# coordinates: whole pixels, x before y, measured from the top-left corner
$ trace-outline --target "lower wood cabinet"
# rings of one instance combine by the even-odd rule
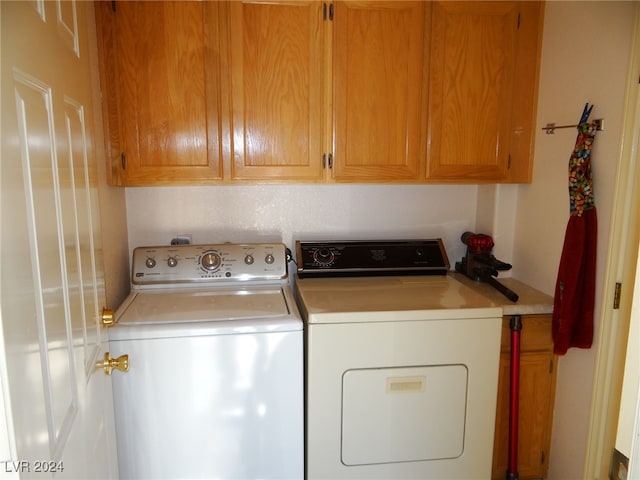
[[[523,315],[520,342],[521,347],[520,368],[518,471],[520,480],[547,478],[556,378],[556,358],[553,353],[553,344],[551,334],[551,315]],[[492,474],[492,480],[505,479],[508,455],[509,408],[510,370],[510,317],[504,317],[502,329],[501,349]]]

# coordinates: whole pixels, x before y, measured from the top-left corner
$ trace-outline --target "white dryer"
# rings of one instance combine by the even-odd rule
[[[132,292],[116,313],[116,325],[109,330],[111,356],[129,355],[129,371],[113,373],[113,384],[120,477],[144,479],[175,478],[240,479],[301,479],[303,475],[303,376],[302,323],[287,280],[287,250],[283,244],[223,244],[147,247],[134,249],[132,265]]]
[[[350,242],[297,242],[298,275],[295,282],[300,309],[306,324],[306,475],[307,480],[470,479],[486,480],[491,477],[491,468],[500,345],[501,309],[447,274],[448,262],[441,240],[420,241]]]

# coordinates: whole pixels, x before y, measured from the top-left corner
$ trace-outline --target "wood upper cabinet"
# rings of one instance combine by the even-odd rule
[[[229,50],[231,85],[231,179],[294,179],[316,181],[357,182],[420,181],[426,143],[421,124],[426,103],[425,59],[428,54],[428,26],[429,4],[424,2],[370,1],[363,2],[230,2],[229,19],[222,28],[231,41]]]
[[[551,336],[551,315],[529,315],[522,317],[520,369],[518,462],[519,478],[523,480],[546,478],[548,466],[556,380],[556,358],[553,353],[553,342]],[[497,406],[495,427],[492,478],[496,480],[504,480],[507,469],[508,449],[510,373],[510,317],[503,318]]]
[[[230,40],[227,70],[230,76],[230,113],[229,117],[230,161],[231,179],[250,180],[321,180],[324,176],[321,160],[323,148],[324,118],[327,112],[323,89],[325,82],[325,49],[326,32],[323,19],[323,3],[315,1],[286,2],[234,1],[227,5],[229,10],[222,23],[223,35]]]
[[[330,177],[337,182],[415,182],[422,180],[426,148],[426,133],[422,123],[425,119],[428,70],[430,11],[429,2],[383,1],[356,2],[334,2],[332,59],[333,137],[330,151],[334,157]]]
[[[464,2],[442,1],[433,3],[429,109],[428,114],[428,139],[429,145],[426,176],[429,181],[526,182],[531,179],[535,114],[542,26],[543,4],[539,2]]]
[[[120,185],[152,185],[176,183],[200,183],[222,178],[219,106],[219,79],[217,2],[194,2],[170,1],[154,2],[123,1],[119,2],[96,2],[96,15],[105,119],[110,183]]]
[[[196,184],[234,182],[288,182],[431,183],[530,182],[543,6],[541,2],[517,1],[334,1],[249,0],[245,1],[125,1],[96,3],[96,14],[110,182],[119,185]]]

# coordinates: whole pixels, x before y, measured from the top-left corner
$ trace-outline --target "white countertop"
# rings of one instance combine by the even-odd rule
[[[553,311],[553,297],[543,293],[513,278],[498,278],[497,280],[504,285],[515,292],[520,297],[516,303],[512,302],[499,292],[487,283],[477,282],[458,272],[449,274],[462,283],[468,286],[488,299],[495,305],[500,306],[503,310],[503,315],[518,315],[551,314]]]
[[[480,293],[472,286],[468,286],[449,275],[443,276],[387,276],[365,277],[315,278],[295,279],[297,294],[301,302],[301,310],[308,323],[373,322],[390,320],[389,312],[393,312],[392,321],[427,319],[478,318],[502,316],[501,306]]]
[[[445,276],[412,276],[315,278],[295,279],[297,295],[301,301],[302,312],[308,323],[322,323],[389,321],[389,312],[394,312],[394,320],[436,319],[520,315],[549,314],[553,312],[553,298],[511,277],[498,280],[519,295],[519,301],[512,302],[487,283],[477,282],[459,273],[452,272]]]

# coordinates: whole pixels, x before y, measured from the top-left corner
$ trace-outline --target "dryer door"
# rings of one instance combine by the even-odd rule
[[[405,368],[378,368],[349,370],[343,375],[342,460],[345,465],[360,465],[433,460],[459,457],[463,452],[467,401],[468,369],[464,364],[451,365],[436,365]]]

